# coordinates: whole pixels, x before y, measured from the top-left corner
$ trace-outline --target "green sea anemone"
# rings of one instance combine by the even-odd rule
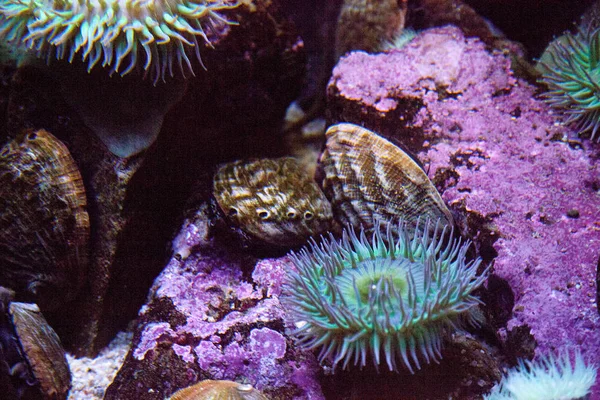
[[[556,108],[564,110],[567,117],[566,123],[573,124],[580,133],[591,133],[591,140],[595,138],[600,125],[600,30],[592,24],[588,24],[581,27],[576,34],[568,32],[551,42],[539,61],[537,67],[542,74],[540,81],[548,86],[549,91],[544,94],[547,103]]]
[[[505,375],[500,383],[493,388],[491,393],[484,397],[484,400],[572,400],[585,398],[589,393],[596,380],[597,368],[586,364],[578,351],[574,356],[574,364],[571,363],[569,352],[565,352],[557,357],[552,355],[541,358],[538,362],[521,361],[517,367],[511,370]]]
[[[173,65],[177,64],[184,76],[188,72],[194,74],[190,56],[195,57],[201,63],[199,47],[204,44],[210,46],[209,34],[217,33],[225,26],[232,23],[221,15],[221,11],[237,6],[240,1],[230,0],[93,0],[7,0],[0,2],[0,37],[13,44],[34,51],[38,57],[63,59],[67,58],[71,62],[77,54],[88,63],[88,71],[100,62],[105,67],[110,67],[111,74],[116,72],[125,75],[141,63],[146,73],[150,72],[155,80],[164,79],[166,74],[173,75]]]
[[[357,237],[353,230],[346,230],[339,242],[332,236],[323,239],[319,246],[313,241],[310,246],[290,255],[296,269],[290,272],[285,286],[286,294],[283,300],[297,327],[293,333],[303,348],[320,349],[318,357],[321,362],[328,360],[335,366],[341,362],[344,369],[352,364],[363,368],[370,357],[377,369],[384,358],[390,371],[398,370],[398,359],[409,371],[414,372],[413,366],[420,370],[420,359],[437,362],[441,357],[442,336],[447,328],[454,330],[466,322],[476,323],[470,310],[481,302],[470,293],[484,282],[486,274],[476,275],[481,259],[466,263],[465,255],[470,243],[452,239],[452,229],[427,222],[413,231],[401,221],[396,229],[391,229],[391,223],[383,234],[378,223],[370,240],[363,230]]]

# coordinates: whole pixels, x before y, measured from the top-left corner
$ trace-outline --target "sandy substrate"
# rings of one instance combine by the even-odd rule
[[[69,394],[68,400],[100,400],[103,398],[105,391],[121,366],[130,347],[132,338],[132,333],[128,332],[121,332],[113,340],[96,358],[83,358],[77,359],[70,355],[67,356],[72,375],[72,388]]]

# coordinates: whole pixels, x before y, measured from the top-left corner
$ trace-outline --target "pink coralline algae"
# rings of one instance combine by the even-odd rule
[[[191,376],[201,376],[205,379],[223,379],[249,383],[275,398],[323,399],[320,387],[316,380],[318,365],[312,355],[296,348],[292,340],[285,335],[285,315],[277,296],[280,292],[285,269],[289,267],[287,259],[265,259],[256,264],[251,280],[243,277],[240,260],[218,255],[201,256],[194,252],[184,262],[173,258],[154,284],[151,295],[152,299],[142,310],[140,318],[150,317],[153,322],[139,325],[140,332],[130,362],[151,362],[170,348],[173,358],[178,358],[186,364]],[[185,322],[178,325],[163,320],[157,321],[155,302],[169,298],[174,308],[168,315],[179,314],[185,316]],[[175,387],[167,389],[160,395],[169,395]],[[191,229],[190,225],[185,224],[183,231]],[[193,247],[197,243],[186,243]]]
[[[479,40],[467,38],[457,28],[445,27],[425,31],[403,49],[384,54],[372,55],[356,52],[343,59],[334,70],[328,91],[333,120],[359,123],[406,144],[429,168],[429,175],[441,191],[450,208],[465,216],[463,226],[474,239],[484,257],[494,262],[494,274],[508,281],[516,297],[511,320],[497,333],[502,337],[517,326],[528,325],[538,344],[536,354],[544,354],[557,349],[578,348],[590,362],[600,365],[600,319],[597,308],[595,275],[600,249],[600,173],[597,162],[600,148],[597,144],[573,140],[576,136],[536,95],[536,88],[512,75],[508,58],[499,53],[490,54]],[[594,395],[600,397],[600,388],[596,385]]]
[[[241,344],[241,335],[230,344],[224,347],[209,340],[203,340],[195,347],[194,351],[198,359],[198,364],[202,370],[207,371],[216,379],[231,379],[232,372],[238,380],[241,375],[247,379],[254,376],[253,385],[264,389],[269,387],[278,388],[288,385],[289,376],[279,371],[279,360],[283,360],[287,349],[286,338],[278,332],[268,328],[252,329],[246,344]]]

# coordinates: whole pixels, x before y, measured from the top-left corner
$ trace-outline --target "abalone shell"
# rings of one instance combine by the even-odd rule
[[[308,238],[317,236],[332,229],[333,215],[330,203],[314,180],[305,172],[299,162],[290,157],[274,159],[262,159],[250,161],[239,161],[222,165],[214,176],[213,185],[213,194],[220,208],[231,222],[253,238],[272,245],[293,247],[304,244]]]
[[[171,396],[169,400],[268,400],[268,398],[249,384],[243,384],[226,380],[205,380],[194,385],[180,390]]]
[[[86,197],[82,177],[75,162],[65,145],[50,133],[44,130],[27,130],[6,144],[0,151],[0,239],[0,284],[15,290],[18,299],[37,303],[42,310],[53,310],[74,297],[84,281],[87,265],[90,229]]]
[[[36,304],[30,303],[11,302],[8,309],[20,345],[41,391],[44,399],[66,399],[71,386],[71,374],[64,350],[56,333],[48,324]]]
[[[443,224],[453,224],[453,218],[438,192],[421,167],[405,152],[397,146],[368,129],[350,123],[342,123],[330,127],[326,133],[326,146],[320,157],[319,166],[323,190],[332,204],[337,222],[359,228],[372,229],[379,220],[384,230],[390,222],[395,225],[400,219],[414,223],[419,219],[439,221]]]

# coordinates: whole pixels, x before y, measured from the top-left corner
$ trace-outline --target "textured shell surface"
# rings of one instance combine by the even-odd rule
[[[248,384],[243,384],[231,381],[223,380],[205,380],[186,388],[179,390],[170,397],[170,400],[269,400],[266,396]]]
[[[362,226],[371,230],[377,221],[396,223],[400,218],[413,223],[419,219],[439,220],[448,225],[453,224],[453,218],[437,190],[421,167],[407,154],[401,149],[368,129],[350,123],[342,123],[330,127],[326,134],[326,146],[320,158],[320,167],[323,177],[322,186],[325,193],[332,203],[335,215],[339,222],[357,228]]]
[[[71,298],[79,289],[84,280],[87,264],[89,236],[89,217],[86,209],[87,203],[82,177],[75,162],[64,144],[46,130],[30,131],[22,133],[0,149],[0,209],[4,211],[0,215],[0,284],[16,290],[17,298],[35,302],[44,310],[52,310]]]
[[[66,399],[71,386],[71,376],[64,350],[56,333],[48,324],[36,304],[30,303],[10,302],[9,310],[15,330],[24,353],[45,398],[50,399]]]
[[[251,161],[239,161],[222,165],[214,176],[213,187],[213,194],[219,206],[232,222],[252,237],[271,244],[281,246],[297,246],[303,244],[310,236],[317,236],[331,229],[333,222],[333,216],[331,205],[317,184],[302,168],[298,161],[290,157],[274,159],[263,159]]]

